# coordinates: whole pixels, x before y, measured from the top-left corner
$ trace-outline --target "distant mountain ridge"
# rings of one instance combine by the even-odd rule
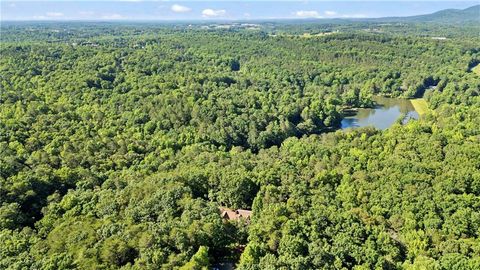
[[[334,24],[339,23],[339,24],[347,22],[358,22],[393,23],[427,23],[450,24],[479,24],[480,27],[480,4],[463,9],[445,9],[433,13],[420,15],[392,17],[362,18],[315,18],[291,19],[293,18],[285,19],[279,19],[282,21],[288,21],[293,23],[314,22],[318,23],[318,22]],[[265,20],[257,19],[259,20],[252,20],[260,22],[270,20]]]
[[[465,9],[447,9],[438,11],[434,13],[429,14],[412,16],[406,17],[393,17],[379,18],[379,20],[390,21],[396,21],[419,22],[446,23],[459,23],[476,22],[480,23],[480,5],[476,5]]]

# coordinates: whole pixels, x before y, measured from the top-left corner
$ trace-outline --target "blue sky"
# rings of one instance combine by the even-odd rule
[[[350,18],[400,16],[406,16],[431,13],[442,9],[453,8],[462,9],[479,3],[479,1],[334,1],[232,1],[152,1],[142,0],[106,1],[6,1],[0,0],[1,12],[1,20],[5,21],[16,20],[76,20],[99,21],[130,20],[243,20],[289,18]]]

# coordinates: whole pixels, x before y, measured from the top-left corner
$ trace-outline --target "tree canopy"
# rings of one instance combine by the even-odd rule
[[[220,262],[233,262],[241,269],[480,269],[480,76],[470,70],[480,63],[478,26],[466,25],[461,33],[432,24],[406,24],[388,25],[362,22],[332,25],[264,23],[260,31],[204,29],[196,26],[65,23],[61,24],[2,24],[0,63],[0,269],[207,269]],[[430,109],[423,118],[404,124],[398,123],[384,131],[371,128],[337,130],[346,108],[373,107],[372,95],[409,98],[424,96]],[[253,210],[251,222],[224,221],[218,207]],[[445,33],[448,40],[431,39],[432,34]],[[327,30],[332,34],[314,35]]]

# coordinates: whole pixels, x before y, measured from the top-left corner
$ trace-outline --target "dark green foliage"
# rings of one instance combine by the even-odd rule
[[[106,240],[104,244],[101,249],[101,258],[103,262],[110,265],[119,266],[125,265],[127,263],[133,263],[136,256],[137,256],[136,251],[125,242],[117,238],[113,238]]]

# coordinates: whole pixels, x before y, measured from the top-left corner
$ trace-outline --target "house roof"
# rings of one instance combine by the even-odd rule
[[[250,219],[251,215],[252,215],[252,211],[248,210],[241,209],[235,210],[227,209],[229,208],[220,207],[220,210],[222,218],[230,220],[236,220],[241,218],[246,219]]]
[[[236,212],[239,217],[248,218],[250,218],[252,214],[252,211],[246,210],[238,209]]]

